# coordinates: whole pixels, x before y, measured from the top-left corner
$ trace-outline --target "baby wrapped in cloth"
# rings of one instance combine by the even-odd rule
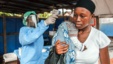
[[[75,27],[75,26],[72,22],[68,21],[66,21],[60,24],[56,33],[54,36],[52,42],[53,47],[58,39],[59,40],[62,42],[64,42],[65,41],[69,46],[68,52],[65,54],[64,59],[65,64],[75,64],[76,62],[75,63],[76,59],[75,61],[76,53],[75,48],[76,50],[76,48],[81,51],[85,48],[84,47],[82,44],[78,43],[76,43],[77,41],[77,35],[78,31]],[[75,38],[75,36],[76,36],[76,37]]]

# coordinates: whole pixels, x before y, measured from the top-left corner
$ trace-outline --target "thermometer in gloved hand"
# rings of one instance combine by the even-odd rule
[[[55,9],[54,9],[50,12],[53,16],[53,14],[58,15],[59,13],[59,11]]]

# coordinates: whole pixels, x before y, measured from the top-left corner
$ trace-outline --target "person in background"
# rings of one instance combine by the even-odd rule
[[[20,60],[20,64],[43,64],[43,62],[41,62],[42,58],[41,55],[42,57],[42,50],[44,42],[43,37],[43,33],[48,29],[50,24],[54,24],[57,17],[57,14],[55,13],[53,14],[44,21],[44,20],[39,21],[41,22],[37,22],[37,20],[36,13],[33,11],[28,11],[24,14],[23,23],[25,26],[24,26],[20,28],[19,37],[19,41],[22,46],[21,49],[21,55],[19,59]]]
[[[110,40],[102,31],[98,30],[95,28],[90,26],[90,22],[94,15],[93,14],[95,10],[96,7],[94,3],[90,0],[78,0],[77,4],[75,6],[74,11],[73,22],[75,25],[76,29],[78,29],[78,31],[77,36],[69,37],[71,39],[72,43],[71,42],[69,42],[75,46],[75,48],[73,50],[76,52],[73,54],[74,58],[69,60],[65,60],[65,63],[68,64],[98,64],[98,60],[100,59],[101,64],[110,64],[108,49],[108,45],[109,45],[111,41]],[[66,58],[66,55],[71,55],[66,53],[69,53],[71,49],[69,48],[71,47],[69,43],[67,44],[66,40],[65,42],[60,41],[61,38],[58,39],[60,40],[55,41],[55,44],[54,45],[56,49],[56,53],[60,55],[61,54],[66,54],[65,56]],[[73,61],[70,60],[75,60]]]

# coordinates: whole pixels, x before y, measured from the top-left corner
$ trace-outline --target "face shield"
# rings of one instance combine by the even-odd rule
[[[36,15],[31,15],[28,17],[30,17],[35,26],[36,29],[37,26],[37,22],[38,24],[39,20]]]

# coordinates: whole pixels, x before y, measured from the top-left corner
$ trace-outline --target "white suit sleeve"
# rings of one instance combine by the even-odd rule
[[[42,22],[38,23],[38,27],[33,29],[28,28],[30,29],[26,28],[28,27],[24,27],[20,29],[19,38],[20,44],[23,45],[31,44],[31,43],[35,42],[36,38],[37,40],[42,34],[43,36],[43,34],[48,28],[49,27],[45,25],[44,21],[40,21]]]

